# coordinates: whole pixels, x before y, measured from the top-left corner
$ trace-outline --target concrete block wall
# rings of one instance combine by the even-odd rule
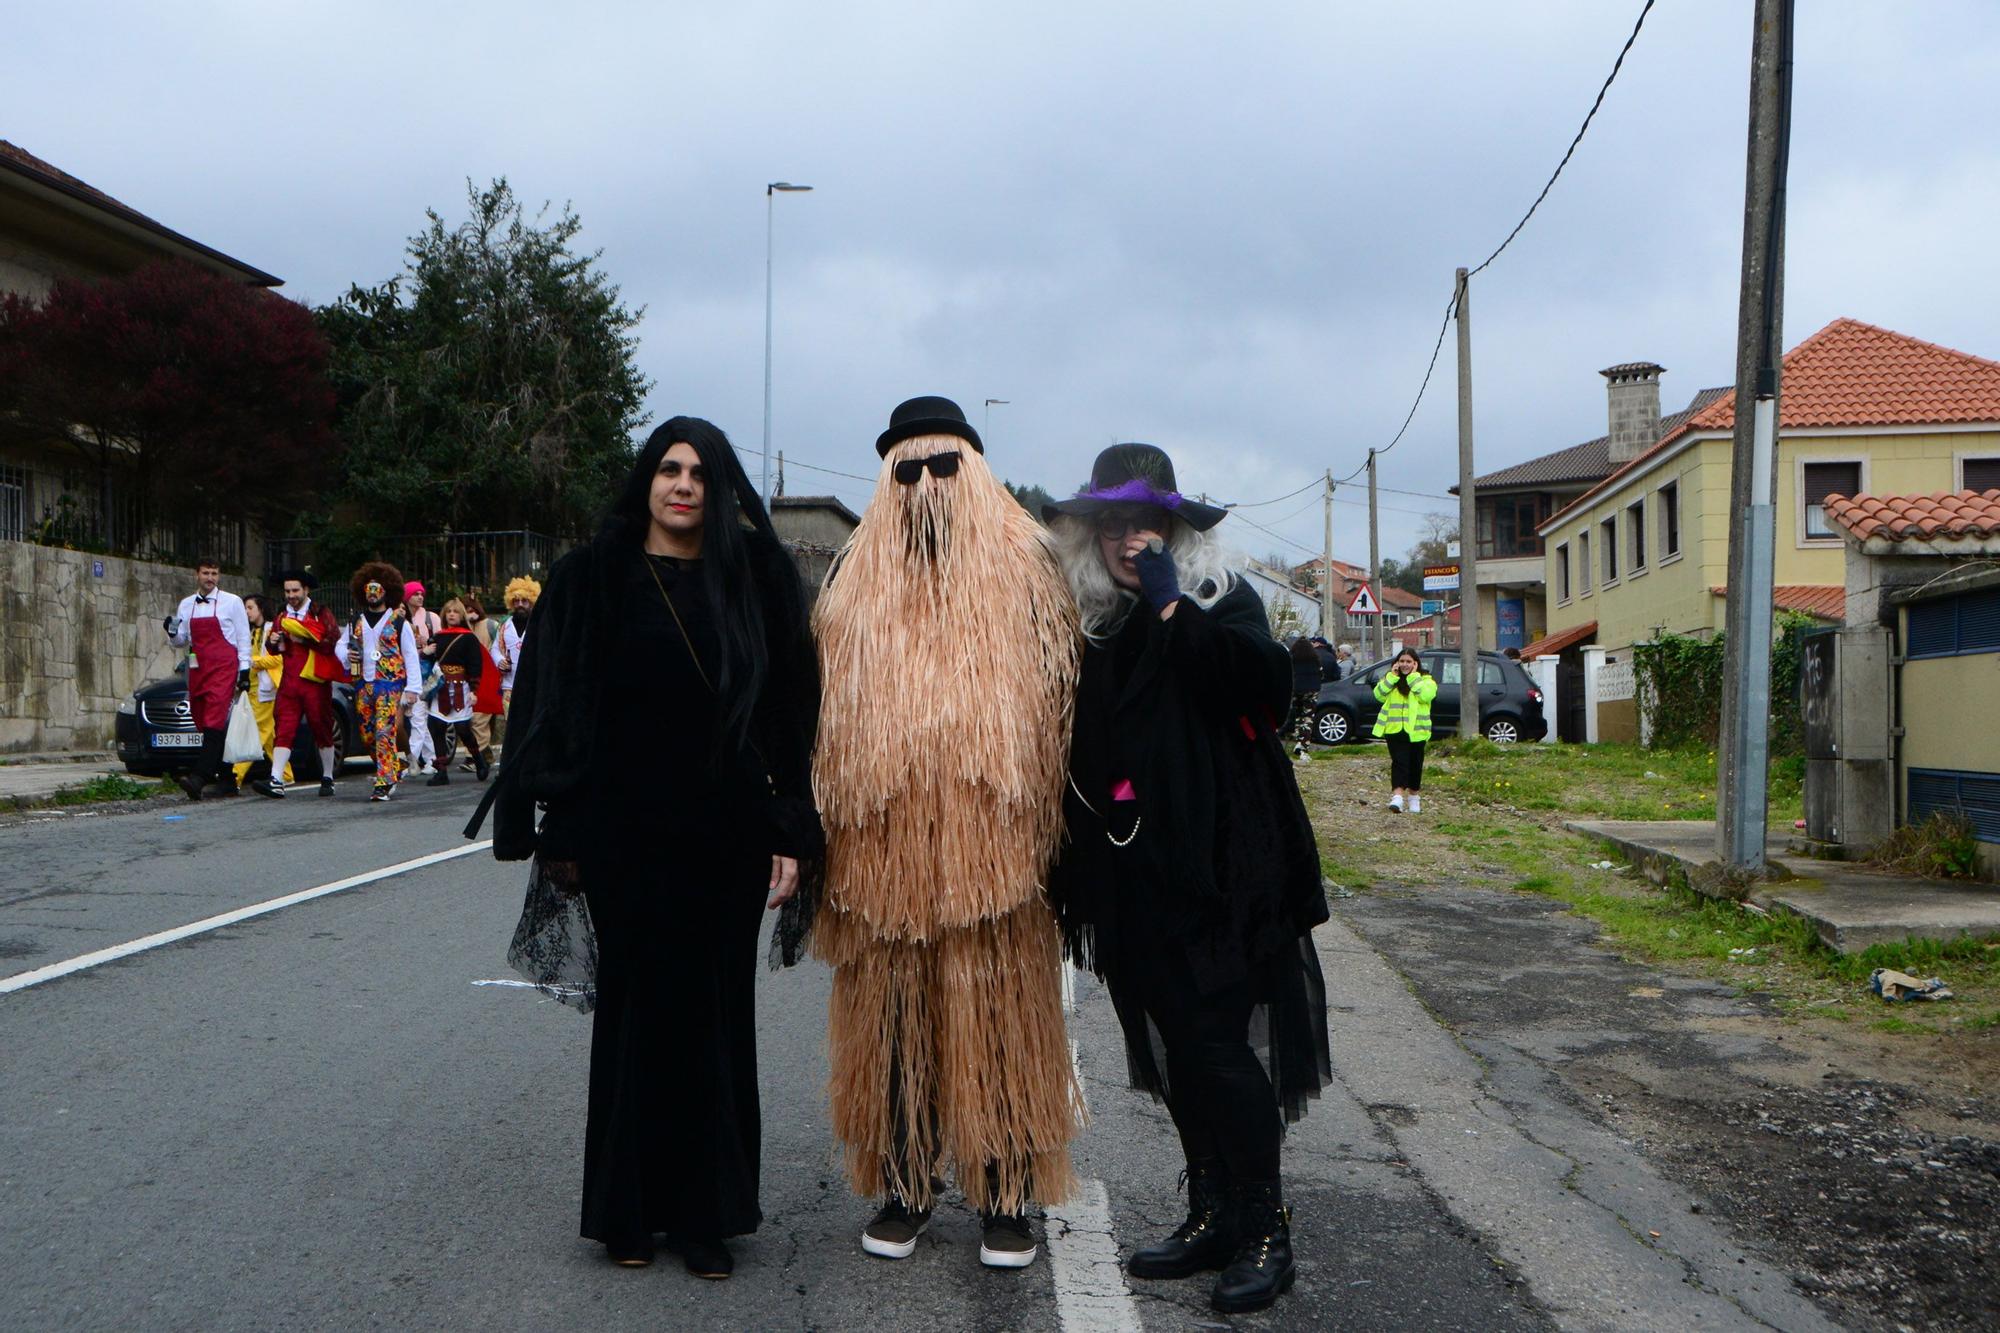
[[[0,541],[0,754],[106,749],[112,745],[117,704],[141,684],[171,673],[181,654],[168,644],[159,624],[194,587],[193,570],[20,542]],[[224,576],[223,586],[240,594],[260,590],[254,579]]]

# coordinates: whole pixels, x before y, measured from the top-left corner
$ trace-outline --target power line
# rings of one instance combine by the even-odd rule
[[[1278,503],[1294,497],[1322,484],[1322,479],[1315,478],[1299,488],[1273,499],[1255,502],[1242,502],[1232,503],[1226,506],[1232,510],[1263,507]]]
[[[1490,266],[1521,232],[1546,198],[1576,150],[1602,104],[1655,1],[1645,0],[1637,20],[1584,119],[1554,171],[1524,215],[1495,250],[1468,273],[1468,279]],[[1395,447],[1405,435],[1422,401],[1440,355],[1442,345],[1456,307],[1457,297],[1455,293],[1447,305],[1426,371],[1411,407],[1398,431],[1389,444],[1373,452],[1379,457]],[[1365,462],[1340,482],[1345,482],[1365,471],[1367,466]]]
[[[1468,278],[1475,276],[1494,261],[1523,229],[1550,192],[1583,138],[1590,124],[1600,108],[1627,55],[1631,49],[1655,1],[1645,0],[1637,21],[1578,130],[1551,176],[1520,221],[1494,251],[1478,265],[1469,271]]]

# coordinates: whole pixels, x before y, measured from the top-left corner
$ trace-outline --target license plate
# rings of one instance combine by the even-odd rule
[[[197,733],[155,733],[151,738],[150,743],[153,748],[199,748],[203,738]]]

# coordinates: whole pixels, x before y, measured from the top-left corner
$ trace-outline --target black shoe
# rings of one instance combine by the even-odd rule
[[[1032,1264],[1038,1253],[1038,1248],[1031,1225],[1024,1214],[987,1213],[982,1215],[982,1241],[979,1254],[982,1265],[995,1268],[1025,1268]]]
[[[319,796],[323,798],[332,797],[335,792],[335,783],[333,778],[323,777],[320,782],[319,791]]]
[[[635,1268],[649,1266],[653,1261],[655,1253],[651,1236],[640,1240],[621,1242],[606,1242],[605,1246],[608,1259],[616,1265]]]
[[[483,782],[488,780],[491,770],[491,765],[483,751],[475,756],[476,775],[478,781]]]
[[[203,793],[203,784],[200,778],[191,772],[185,772],[176,776],[175,780],[191,801],[198,801],[202,799]]]
[[[1226,1204],[1226,1182],[1219,1159],[1190,1161],[1183,1175],[1188,1191],[1189,1217],[1164,1240],[1139,1251],[1127,1262],[1127,1272],[1134,1277],[1149,1279],[1181,1279],[1202,1271],[1217,1271],[1229,1264],[1235,1249],[1232,1219]]]
[[[273,798],[284,798],[284,783],[279,779],[253,778],[247,784],[251,790],[262,796]]]
[[[439,768],[427,781],[425,785],[431,787],[447,786],[450,782],[449,770],[445,768]]]
[[[1289,1230],[1289,1211],[1284,1207],[1279,1181],[1236,1182],[1231,1189],[1238,1240],[1232,1260],[1219,1276],[1211,1293],[1210,1307],[1221,1313],[1241,1313],[1265,1309],[1294,1284],[1296,1274]]]
[[[733,1273],[734,1263],[733,1257],[723,1242],[719,1240],[683,1240],[679,1246],[687,1271],[697,1277],[712,1280],[725,1280]]]
[[[930,1210],[913,1210],[892,1192],[883,1206],[862,1232],[862,1246],[866,1254],[888,1259],[904,1259],[914,1252],[918,1238],[929,1224],[932,1215]]]

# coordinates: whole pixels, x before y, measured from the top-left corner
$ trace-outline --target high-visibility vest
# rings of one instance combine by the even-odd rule
[[[1420,671],[1411,673],[1407,695],[1396,687],[1397,675],[1390,670],[1377,682],[1372,691],[1375,698],[1381,705],[1372,733],[1377,738],[1401,732],[1413,741],[1427,741],[1432,735],[1431,706],[1438,687],[1434,677]]]

